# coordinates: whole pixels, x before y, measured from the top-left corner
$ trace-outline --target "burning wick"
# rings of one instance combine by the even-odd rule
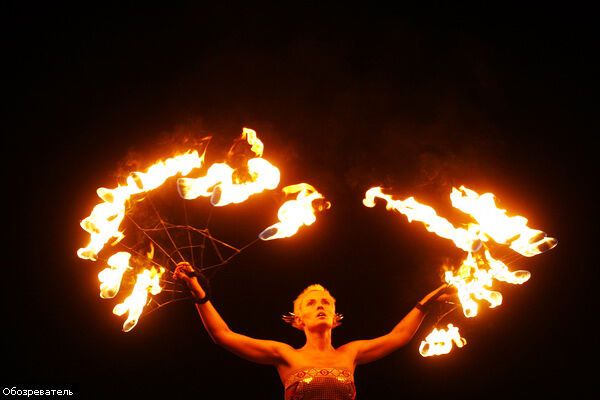
[[[453,326],[452,324],[448,324],[446,329],[441,328],[441,329],[434,328],[432,332],[427,336],[425,340],[421,342],[419,349],[420,354],[424,357],[441,355],[444,354],[448,354],[452,349],[454,343],[459,348],[463,347],[467,343],[465,339],[460,336],[458,328]]]
[[[269,227],[271,228],[267,228],[264,230],[259,234],[259,238],[264,241],[270,240],[270,239],[278,233],[278,229],[275,227]]]
[[[301,226],[305,225],[307,226],[311,225],[316,221],[315,210],[319,211],[330,208],[331,204],[323,200],[324,198],[314,187],[306,183],[302,183],[294,185],[288,186],[283,189],[285,194],[298,193],[296,199],[287,201],[282,205],[278,211],[279,222],[265,229],[259,234],[259,238],[265,241],[275,239],[289,237],[295,234]],[[324,202],[316,207],[313,206],[313,201],[321,200]]]

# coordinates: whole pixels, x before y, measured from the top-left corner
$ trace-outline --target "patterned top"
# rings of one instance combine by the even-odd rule
[[[336,368],[329,368],[307,367],[293,372],[287,377],[284,383],[285,391],[285,400],[353,400],[356,396],[353,374],[348,370]]]

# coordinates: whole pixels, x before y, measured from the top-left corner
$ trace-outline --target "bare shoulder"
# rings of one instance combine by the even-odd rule
[[[356,340],[347,343],[337,348],[337,351],[344,354],[349,355],[356,354],[357,351],[360,346],[361,340]]]
[[[276,367],[282,381],[283,382],[289,374],[298,369],[304,366],[304,358],[301,351],[292,347],[292,346],[286,344],[282,344],[285,345],[281,347],[281,354],[280,363]]]
[[[266,340],[266,342],[270,348],[274,350],[277,355],[277,359],[276,366],[279,367],[279,365],[286,364],[290,358],[293,358],[293,356],[297,350],[290,345],[286,343],[278,341],[270,340]]]
[[[272,342],[278,349],[283,358],[284,357],[289,356],[298,351],[294,348],[290,345],[286,343],[277,341],[272,341]]]

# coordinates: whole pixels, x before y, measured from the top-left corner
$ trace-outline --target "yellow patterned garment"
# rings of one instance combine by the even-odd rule
[[[285,400],[353,400],[356,396],[353,374],[349,370],[334,368],[326,368],[308,367],[292,372],[286,379],[284,384],[285,390]]]

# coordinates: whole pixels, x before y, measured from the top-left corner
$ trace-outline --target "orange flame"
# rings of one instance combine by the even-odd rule
[[[155,295],[161,292],[160,279],[165,270],[162,266],[157,271],[153,266],[151,270],[145,269],[137,275],[136,282],[130,295],[121,303],[116,305],[113,310],[113,314],[121,316],[128,312],[128,316],[123,325],[123,331],[127,332],[134,328],[144,308],[148,301],[148,294]]]
[[[557,243],[556,239],[546,236],[545,232],[527,227],[528,220],[521,216],[508,217],[505,210],[497,208],[492,192],[480,195],[473,191],[462,186],[458,189],[453,188],[450,197],[454,207],[470,215],[478,222],[481,233],[480,237],[483,241],[487,235],[499,244],[510,244],[510,248],[523,255],[529,257],[542,253],[555,247]]]
[[[242,134],[242,139],[246,139],[251,146],[251,150],[255,153],[257,157],[262,157],[262,155],[264,150],[264,146],[261,140],[257,136],[256,131],[244,127]]]
[[[178,175],[187,176],[194,168],[201,168],[204,162],[204,153],[200,156],[196,150],[155,163],[144,172],[134,172],[126,179],[126,183],[113,189],[101,188],[97,189],[97,194],[104,201],[95,206],[89,216],[82,220],[80,224],[84,230],[90,234],[90,241],[87,246],[79,249],[77,253],[80,258],[96,261],[99,253],[108,242],[117,243],[126,236],[120,230],[120,226],[131,203],[132,196],[151,191],[161,186],[168,178]],[[243,202],[252,195],[267,190],[273,190],[279,185],[280,173],[278,169],[262,157],[264,146],[254,130],[243,128],[241,139],[247,141],[256,157],[249,159],[246,168],[240,176],[249,177],[242,180],[233,168],[224,163],[215,163],[208,168],[206,176],[199,178],[179,178],[176,185],[180,194],[184,199],[194,199],[201,196],[208,197],[214,206],[224,206],[228,204]],[[308,184],[300,184],[283,188],[285,193],[298,193],[297,199],[284,204],[279,211],[281,223],[272,226],[270,232],[274,235],[263,240],[292,236],[303,225],[311,225],[315,220],[311,201],[324,197]],[[165,270],[162,266],[157,270],[153,267],[138,274],[131,294],[121,303],[114,306],[113,313],[120,316],[128,312],[128,316],[123,326],[123,331],[128,332],[135,326],[147,303],[149,295],[155,295],[161,292],[160,279]],[[107,261],[108,266],[97,275],[100,281],[100,297],[105,298],[114,298],[120,290],[124,274],[133,269],[130,265],[131,254],[127,252],[119,252],[111,256]],[[154,249],[152,245],[147,257],[152,260]]]
[[[182,198],[190,200],[200,197],[211,197],[211,205],[216,206],[223,206],[234,203],[239,203],[247,200],[250,196],[266,190],[273,190],[279,185],[280,177],[280,171],[268,161],[262,158],[264,146],[253,130],[244,127],[242,137],[252,146],[251,150],[258,156],[247,161],[247,168],[250,179],[240,183],[234,177],[235,170],[225,163],[215,163],[209,167],[205,176],[198,178],[180,178],[177,182],[179,194]]]
[[[490,238],[497,243],[506,245],[520,254],[530,257],[546,251],[556,246],[557,240],[548,236],[543,232],[528,227],[526,218],[520,216],[508,217],[505,210],[497,208],[493,194],[487,193],[481,195],[461,185],[460,189],[453,188],[450,198],[454,207],[471,216],[477,223],[468,224],[465,228],[452,225],[448,220],[437,215],[433,208],[419,203],[412,197],[402,200],[395,200],[389,195],[383,193],[380,187],[371,188],[366,192],[363,204],[368,207],[375,207],[375,198],[386,199],[388,210],[395,210],[407,216],[409,222],[418,221],[423,222],[427,230],[445,238],[452,240],[457,247],[467,252],[467,256],[455,271],[445,271],[445,282],[455,287],[465,316],[474,318],[478,313],[478,301],[485,300],[491,309],[502,304],[502,293],[491,289],[495,280],[502,281],[513,284],[522,284],[530,278],[531,274],[524,270],[512,271],[501,261],[494,258],[486,245]],[[436,351],[427,350],[428,355],[437,355]]]
[[[478,262],[478,258],[473,255],[473,253],[469,253],[467,257],[455,273],[446,270],[445,279],[447,283],[456,287],[458,291],[458,297],[460,300],[464,315],[467,317],[475,317],[478,313],[478,303],[474,300],[486,300],[491,308],[499,306],[502,302],[502,296],[499,292],[491,290],[493,283],[494,276],[491,270],[481,268]]]
[[[476,238],[476,232],[472,229],[456,228],[446,219],[437,215],[436,211],[432,208],[417,202],[412,196],[404,200],[395,200],[389,195],[383,193],[380,187],[374,187],[367,191],[363,200],[363,204],[368,207],[375,207],[375,198],[385,199],[387,203],[386,208],[389,210],[395,210],[407,216],[409,222],[415,221],[419,221],[424,223],[428,231],[436,234],[441,237],[452,240],[456,246],[466,251],[471,251]]]
[[[434,328],[432,332],[421,343],[419,349],[420,354],[424,357],[448,354],[452,349],[453,343],[460,348],[467,344],[466,340],[460,336],[458,328],[453,326],[452,324],[448,324],[447,329],[439,328],[441,329]]]
[[[131,268],[129,265],[129,261],[131,257],[131,254],[127,252],[118,252],[110,257],[107,262],[110,267],[103,270],[98,274],[99,279],[101,283],[100,288],[100,294],[101,298],[113,298],[119,291],[123,275],[127,270]]]
[[[192,151],[154,164],[145,172],[134,172],[126,180],[127,184],[113,189],[99,188],[96,192],[103,202],[95,206],[90,215],[80,222],[81,227],[91,235],[90,243],[85,247],[79,249],[77,253],[80,258],[85,259],[96,260],[98,254],[108,241],[114,239],[113,243],[120,241],[124,236],[119,229],[131,196],[153,190],[163,184],[168,178],[178,174],[187,175],[192,169],[201,167],[204,157],[199,155],[197,151]]]
[[[263,230],[258,237],[263,240],[270,240],[289,237],[297,233],[300,227],[304,225],[308,226],[316,222],[315,209],[312,204],[316,199],[324,199],[323,195],[316,191],[314,187],[306,183],[300,183],[283,188],[283,192],[287,194],[298,193],[296,199],[287,201],[278,209],[278,217],[280,221]],[[327,209],[332,205],[328,202],[324,202],[322,206],[317,208],[317,210]]]
[[[247,161],[248,171],[252,180],[240,183],[235,183],[233,176],[235,170],[225,163],[216,163],[210,166],[205,176],[198,178],[179,178],[177,182],[178,186],[178,190],[182,198],[189,200],[201,197],[211,197],[211,204],[215,206],[223,206],[234,203],[239,203],[248,199],[251,195],[259,193],[265,190],[273,190],[278,186],[280,178],[280,174],[279,170],[267,161],[261,158],[254,158]]]

